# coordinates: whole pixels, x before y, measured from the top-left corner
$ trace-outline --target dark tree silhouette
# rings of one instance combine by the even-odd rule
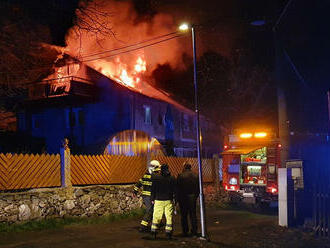
[[[198,60],[197,68],[199,101],[199,105],[202,113],[225,127],[230,127],[236,122],[243,120],[252,119],[269,122],[273,121],[276,117],[276,91],[271,80],[270,73],[267,69],[257,65],[251,65],[244,60],[231,60],[213,51],[208,51],[201,56]],[[175,71],[168,63],[157,67],[152,74],[156,87],[160,88],[176,96],[178,101],[192,108],[194,107],[193,67],[191,63],[185,71]]]

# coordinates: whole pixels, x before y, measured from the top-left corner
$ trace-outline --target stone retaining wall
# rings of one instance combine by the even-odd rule
[[[218,190],[216,190],[216,186],[213,184],[205,184],[203,188],[205,203],[210,205],[215,204],[220,204],[226,203],[229,201],[228,194],[223,188],[221,185]]]
[[[3,222],[11,223],[32,220],[49,219],[47,218],[98,216],[127,212],[134,209],[140,208],[142,204],[141,198],[133,195],[133,186],[116,186],[93,186],[61,188],[36,189],[25,192],[15,193],[0,193],[0,223]]]
[[[61,188],[55,188],[35,189],[23,192],[11,193],[0,193],[0,223],[13,223],[34,220],[38,220],[52,218],[75,217],[85,217],[124,213],[142,207],[142,198],[133,195],[133,185],[114,185],[110,186],[98,185],[96,186],[73,187]],[[204,194],[206,203],[213,203],[225,200],[215,189],[214,184],[204,185]]]

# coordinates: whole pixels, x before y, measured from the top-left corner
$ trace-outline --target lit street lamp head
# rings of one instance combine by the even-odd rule
[[[179,30],[183,31],[187,31],[189,29],[189,25],[186,23],[184,23],[179,26]]]

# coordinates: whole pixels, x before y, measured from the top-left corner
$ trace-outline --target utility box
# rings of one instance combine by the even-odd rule
[[[290,160],[286,162],[286,168],[280,168],[278,175],[279,199],[279,225],[286,227],[298,224],[301,214],[301,209],[299,206],[300,201],[299,200],[300,193],[303,192],[304,187],[303,172],[303,160]]]
[[[291,169],[291,175],[292,179],[294,182],[294,189],[296,190],[305,188],[304,187],[303,168],[303,161],[301,160],[288,160],[286,163],[286,167],[289,169]]]

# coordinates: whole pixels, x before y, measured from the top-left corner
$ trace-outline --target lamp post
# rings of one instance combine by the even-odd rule
[[[201,237],[205,239],[206,239],[206,235],[205,212],[205,206],[204,202],[203,185],[202,167],[201,152],[201,139],[200,120],[199,116],[198,93],[197,76],[196,59],[196,43],[195,30],[194,25],[191,25],[192,41],[193,51],[193,55],[194,77],[194,99],[195,105],[196,131],[197,150],[198,162],[199,180],[200,202],[200,208],[201,230]],[[184,23],[184,24],[180,25],[179,29],[182,31],[186,31],[189,29],[189,25]]]

